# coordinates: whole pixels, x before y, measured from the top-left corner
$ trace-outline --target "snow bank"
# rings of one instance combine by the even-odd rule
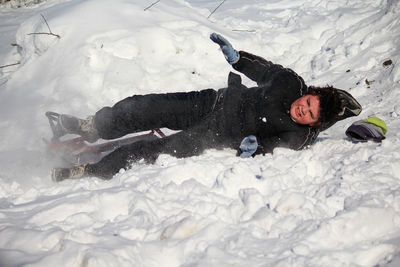
[[[98,0],[50,1],[29,9],[4,9],[0,11],[1,65],[19,61],[20,65],[0,69],[0,266],[11,266],[82,266],[385,266],[396,266],[400,260],[400,155],[399,151],[400,81],[399,57],[400,25],[398,1],[286,1],[228,0],[208,18],[219,3],[212,1],[173,0],[160,2],[145,11],[153,2],[147,1]],[[237,158],[232,150],[208,151],[200,156],[183,159],[162,155],[154,165],[134,164],[130,170],[123,170],[108,182],[93,177],[54,184],[48,175],[54,162],[46,156],[41,138],[51,136],[44,112],[51,109],[84,117],[129,95],[225,87],[229,67],[218,48],[207,36],[214,31],[224,34],[237,49],[247,50],[293,69],[311,85],[331,84],[348,91],[360,101],[364,109],[360,117],[340,122],[322,134],[309,149],[298,152],[280,148],[272,154],[248,159]],[[354,144],[345,138],[344,131],[354,120],[374,115],[386,120],[389,130],[383,143]],[[41,13],[46,19],[52,32],[61,36],[29,34],[49,31]],[[5,42],[13,42],[19,46],[10,47]],[[249,79],[243,79],[247,85],[254,85]]]

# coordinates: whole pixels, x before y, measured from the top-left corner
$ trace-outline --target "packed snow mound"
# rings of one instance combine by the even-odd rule
[[[217,7],[222,2],[186,0],[147,1],[107,0],[55,0],[24,9],[3,8],[0,12],[0,65],[17,64],[0,70],[0,266],[81,266],[398,266],[400,262],[400,74],[400,1],[350,1],[272,0],[230,0]],[[239,50],[245,50],[291,68],[304,78],[308,85],[332,85],[350,92],[364,106],[361,115],[338,123],[323,133],[309,149],[300,151],[278,148],[271,154],[248,159],[237,158],[232,150],[209,150],[200,156],[182,159],[161,155],[154,165],[137,163],[127,170],[121,170],[112,180],[104,181],[95,177],[52,183],[49,172],[54,162],[46,156],[42,137],[50,138],[51,134],[44,113],[49,110],[85,117],[130,95],[151,93],[178,92],[225,87],[230,68],[217,46],[208,39],[211,32],[221,33]],[[373,115],[385,120],[389,130],[383,143],[351,143],[343,132],[353,122]],[[255,84],[243,76],[244,84],[251,86]]]

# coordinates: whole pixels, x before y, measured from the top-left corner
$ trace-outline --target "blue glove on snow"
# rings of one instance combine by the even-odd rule
[[[241,143],[240,148],[242,152],[240,155],[241,158],[245,158],[250,157],[254,154],[257,149],[258,145],[257,138],[253,135],[251,135],[244,138]]]
[[[222,36],[216,33],[212,33],[210,36],[210,38],[211,40],[219,45],[225,57],[229,64],[231,64],[231,65],[235,63],[239,60],[239,54],[226,39]]]

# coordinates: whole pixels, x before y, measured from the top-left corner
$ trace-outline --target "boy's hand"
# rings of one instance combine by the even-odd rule
[[[210,36],[210,38],[211,40],[219,45],[225,57],[229,64],[231,64],[231,65],[235,63],[239,60],[239,54],[226,39],[222,36],[216,33],[212,33]]]

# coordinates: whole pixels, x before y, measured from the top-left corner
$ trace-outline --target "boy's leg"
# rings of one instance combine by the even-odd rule
[[[179,158],[193,156],[201,154],[206,148],[218,148],[219,145],[216,139],[217,137],[209,131],[199,133],[190,131],[187,132],[183,131],[176,134],[160,139],[149,141],[141,141],[119,148],[102,159],[102,160],[95,164],[89,164],[86,168],[85,174],[97,176],[106,179],[110,179],[122,168],[126,168],[134,162],[144,159],[146,163],[154,163],[160,154],[168,154]]]
[[[217,96],[217,92],[213,88],[196,92],[180,93],[137,95],[125,99],[119,102],[112,107],[106,107],[100,110],[95,114],[94,123],[100,137],[104,139],[114,139],[125,135],[131,133],[166,127],[173,130],[184,130],[189,128],[201,121],[211,112]]]

